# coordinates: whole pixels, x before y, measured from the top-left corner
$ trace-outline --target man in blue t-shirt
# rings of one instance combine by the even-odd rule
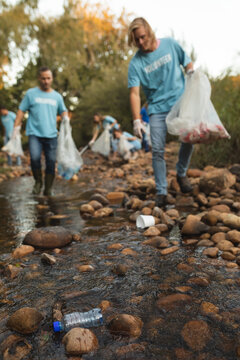
[[[69,121],[67,110],[61,95],[51,87],[53,79],[51,70],[47,67],[43,67],[39,69],[38,75],[39,87],[32,88],[27,91],[19,107],[15,122],[15,128],[20,127],[24,115],[28,110],[28,116],[26,128],[26,133],[29,138],[29,147],[31,162],[31,168],[35,182],[32,193],[37,195],[41,193],[42,183],[41,154],[44,153],[46,166],[45,171],[45,180],[44,195],[49,196],[52,194],[51,190],[55,175],[56,154],[57,146],[57,124],[56,126],[57,115],[61,115],[62,120]]]
[[[8,110],[6,106],[2,105],[1,105],[0,109],[1,121],[4,128],[4,145],[7,144],[7,143],[10,139],[13,131],[16,114],[13,112]],[[12,164],[12,157],[9,155],[7,155],[7,162],[10,167]],[[16,165],[19,166],[21,165],[21,158],[22,157],[18,156],[16,158]]]
[[[144,18],[137,18],[129,25],[129,32],[128,43],[137,47],[138,50],[130,62],[128,72],[128,86],[130,89],[130,102],[133,119],[134,130],[134,134],[141,138],[144,131],[144,127],[141,120],[140,109],[141,104],[140,97],[140,85],[142,87],[148,102],[148,112],[150,120],[150,128],[152,148],[152,156],[157,195],[156,200],[156,205],[160,207],[165,205],[167,198],[167,189],[166,166],[164,156],[167,130],[166,123],[166,116],[173,106],[183,93],[185,82],[183,68],[188,75],[193,71],[193,65],[190,59],[179,44],[173,38],[168,38],[156,39],[154,32],[148,23]],[[177,170],[177,180],[180,186],[182,192],[186,193],[192,190],[191,184],[186,176],[186,174],[190,161],[193,148],[192,144],[182,143],[180,149],[178,162],[176,166]]]

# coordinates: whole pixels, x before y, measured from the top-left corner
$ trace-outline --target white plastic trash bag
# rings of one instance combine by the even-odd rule
[[[10,140],[8,141],[6,145],[2,147],[2,151],[3,151],[9,154],[7,155],[14,156],[24,156],[21,140],[20,126],[16,126],[14,130],[15,130],[14,136],[11,136]]]
[[[81,156],[75,145],[74,141],[72,137],[72,129],[70,125],[69,120],[65,119],[61,122],[58,138],[57,154],[58,172],[64,179],[68,180],[72,178],[74,174],[78,172],[83,164],[83,161]]]
[[[206,75],[198,68],[192,75],[187,77],[186,82],[185,90],[181,98],[173,107],[167,116],[166,121],[167,127],[170,134],[179,136],[179,141],[194,144],[197,143],[210,143],[219,139],[226,138],[230,139],[230,136],[224,127],[210,99],[211,93],[211,85]]]
[[[108,124],[107,126],[103,132],[99,137],[94,143],[91,147],[91,150],[98,153],[102,154],[102,155],[107,157],[109,155],[111,148],[110,140],[110,136],[111,136],[109,131],[110,127]]]
[[[130,144],[132,143],[128,141],[126,136],[122,135],[121,136],[118,143],[118,147],[117,151],[118,151],[120,155],[124,157],[128,152],[129,154],[130,149],[133,148],[133,144]]]
[[[146,140],[149,146],[151,146],[151,142],[150,129],[150,124],[148,123],[146,123],[145,126]]]

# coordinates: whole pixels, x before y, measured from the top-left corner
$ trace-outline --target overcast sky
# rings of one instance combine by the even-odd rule
[[[212,76],[218,76],[228,68],[233,68],[235,72],[240,73],[240,23],[239,19],[240,9],[240,0],[172,0],[165,1],[159,0],[101,0],[97,1],[93,0],[88,0],[88,3],[94,3],[98,2],[107,5],[113,13],[118,15],[124,7],[128,13],[135,13],[129,18],[132,19],[137,16],[142,16],[146,18],[156,33],[158,37],[171,36],[173,32],[175,38],[186,43],[185,51],[189,52],[192,46],[197,56],[197,61],[195,67],[201,66],[209,71]],[[64,0],[39,0],[41,13],[46,16],[54,16],[62,13]]]

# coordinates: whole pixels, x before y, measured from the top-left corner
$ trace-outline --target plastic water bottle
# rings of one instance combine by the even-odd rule
[[[75,312],[68,314],[64,315],[62,321],[57,321],[53,322],[53,326],[54,332],[68,331],[72,328],[77,327],[89,328],[90,327],[95,327],[99,326],[103,324],[103,319],[102,315],[101,310],[100,308],[95,308],[87,312]]]

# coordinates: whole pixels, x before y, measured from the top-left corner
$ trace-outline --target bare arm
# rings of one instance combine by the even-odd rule
[[[25,113],[19,109],[16,116],[15,120],[14,127],[21,126],[23,118]]]
[[[64,117],[68,117],[69,119],[68,113],[69,112],[65,111],[61,113],[61,119],[63,120]]]
[[[191,61],[188,65],[187,63],[187,66],[184,68],[186,73],[189,71],[193,71],[193,64]]]
[[[133,120],[140,119],[141,119],[140,111],[141,107],[140,91],[140,87],[134,87],[130,88],[130,103]]]
[[[95,141],[97,138],[99,133],[99,129],[96,127],[93,131],[93,136],[90,142],[95,142]]]

